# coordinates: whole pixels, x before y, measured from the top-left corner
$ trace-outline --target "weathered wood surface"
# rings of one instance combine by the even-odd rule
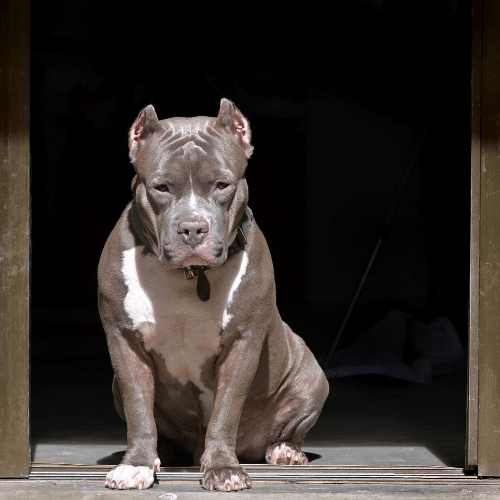
[[[0,209],[0,477],[26,477],[29,473],[29,302],[30,285],[29,278],[30,254],[29,139],[30,110],[29,91],[29,73],[30,65],[29,42],[29,0],[5,0],[0,3]]]

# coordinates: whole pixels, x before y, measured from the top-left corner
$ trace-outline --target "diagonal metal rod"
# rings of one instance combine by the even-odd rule
[[[428,125],[426,125],[415,148],[413,155],[403,177],[391,207],[384,221],[381,225],[378,232],[379,236],[375,244],[370,257],[354,294],[341,324],[330,345],[328,353],[322,364],[322,369],[327,369],[330,363],[353,310],[361,292],[368,275],[375,260],[382,243],[388,235],[393,217],[420,153],[422,146],[428,130]]]

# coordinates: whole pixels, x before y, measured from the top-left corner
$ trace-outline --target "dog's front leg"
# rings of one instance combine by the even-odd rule
[[[115,404],[121,413],[122,406],[127,425],[127,451],[121,463],[107,475],[105,485],[110,488],[125,489],[140,489],[149,488],[154,483],[154,469],[159,470],[160,463],[157,454],[157,431],[153,413],[154,403],[154,387],[153,362],[140,343],[131,333],[127,335],[117,331],[108,333],[108,344],[117,383],[115,387]]]
[[[205,489],[211,490],[215,489],[225,491],[240,490],[251,487],[251,481],[244,469],[240,466],[235,452],[237,435],[239,422],[244,403],[257,369],[263,341],[251,337],[251,333],[243,335],[223,351],[219,362],[216,368],[216,391],[213,411],[207,429],[205,441],[205,450],[201,460],[201,469],[203,473],[202,484]]]

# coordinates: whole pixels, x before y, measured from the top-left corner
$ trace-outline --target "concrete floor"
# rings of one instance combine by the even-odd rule
[[[465,443],[466,373],[436,378],[431,385],[419,385],[376,376],[362,376],[332,380],[330,386],[330,395],[320,419],[307,436],[304,448],[312,465],[349,465],[394,466],[406,465],[464,467]],[[112,370],[107,356],[92,357],[94,352],[101,352],[90,342],[81,342],[78,351],[81,356],[68,359],[68,350],[60,350],[65,356],[50,356],[50,343],[45,344],[46,353],[40,348],[32,363],[32,402],[31,406],[32,462],[42,462],[113,465],[118,463],[126,448],[126,426],[114,410],[111,392]]]

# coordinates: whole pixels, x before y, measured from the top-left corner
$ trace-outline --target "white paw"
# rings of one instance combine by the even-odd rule
[[[299,447],[292,443],[288,442],[278,442],[269,447],[266,451],[265,459],[269,464],[278,465],[307,465],[308,460],[304,453],[300,449]]]
[[[160,464],[160,460],[157,458],[154,463],[154,469],[150,469],[149,467],[141,466],[136,467],[131,465],[120,465],[108,473],[106,477],[105,486],[112,489],[146,489],[151,487],[154,481],[154,470],[159,471]]]

